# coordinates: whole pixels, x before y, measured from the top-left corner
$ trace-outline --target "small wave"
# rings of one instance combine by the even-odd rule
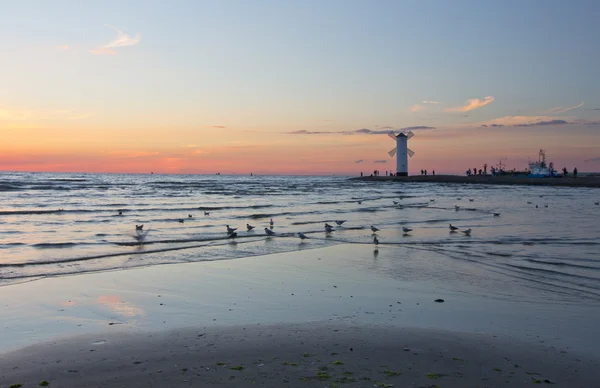
[[[68,212],[66,210],[58,209],[54,210],[16,210],[4,211],[0,211],[0,215],[29,215],[50,214],[56,214]],[[77,212],[93,212],[90,210],[80,210]],[[70,212],[74,212],[72,209]]]
[[[555,262],[542,260],[534,259],[523,259],[527,261],[538,264],[543,264],[556,266],[565,267],[570,267],[588,269],[596,270],[600,270],[600,268],[598,267],[590,266],[579,264],[568,263],[562,262]]]
[[[64,248],[69,248],[77,245],[76,243],[68,242],[66,243],[41,243],[33,244],[32,247],[40,249]]]
[[[519,265],[511,264],[506,264],[507,266],[518,269],[531,272],[539,272],[544,273],[561,276],[591,280],[599,281],[599,279],[595,277],[591,277],[580,275],[573,274],[546,269],[540,268],[523,266]]]
[[[6,249],[11,248],[16,246],[20,246],[27,245],[24,243],[18,242],[14,242],[12,243],[0,244],[0,249],[4,248]]]
[[[66,182],[83,182],[88,181],[88,179],[82,178],[52,178],[47,180],[50,180],[48,181]]]
[[[16,191],[21,190],[24,188],[15,185],[5,184],[0,184],[0,192],[5,191]]]
[[[383,209],[381,208],[377,208],[374,207],[370,208],[360,208],[355,211],[360,212],[374,213],[379,211]],[[383,210],[385,210],[384,208]]]

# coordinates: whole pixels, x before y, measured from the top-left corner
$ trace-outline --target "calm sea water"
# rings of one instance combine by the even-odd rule
[[[352,181],[344,177],[230,176],[0,173],[0,286],[46,277],[160,264],[230,259],[281,252],[312,249],[339,244],[372,244],[370,225],[376,225],[382,250],[389,245],[402,245],[427,259],[426,251],[442,255],[449,261],[467,262],[474,270],[468,274],[428,274],[425,262],[421,273],[412,272],[411,276],[459,276],[462,283],[489,281],[509,287],[513,283],[531,290],[531,294],[554,295],[569,299],[600,299],[600,206],[594,205],[600,198],[599,189],[470,185],[375,183]],[[143,224],[147,234],[142,245],[136,238],[135,224]],[[449,222],[463,229],[472,228],[471,236],[449,232]],[[239,228],[235,242],[227,238],[226,225]],[[263,229],[269,226],[270,217],[274,222],[275,237],[267,237]],[[334,225],[335,231],[326,235],[323,228],[326,222]],[[398,266],[390,270],[402,272],[402,257],[398,257]],[[310,239],[300,242],[297,232],[304,232]],[[403,233],[402,226],[414,229],[408,236]],[[246,232],[246,223],[256,226],[253,232]],[[347,221],[340,227],[334,224],[337,219]]]

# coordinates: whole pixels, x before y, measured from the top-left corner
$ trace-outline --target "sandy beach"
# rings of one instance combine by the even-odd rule
[[[259,386],[264,387],[346,386],[469,387],[530,386],[549,384],[559,387],[594,387],[600,379],[597,344],[598,301],[574,303],[568,301],[527,299],[525,289],[514,288],[511,293],[523,295],[517,299],[486,293],[483,286],[456,285],[451,281],[444,283],[411,276],[420,261],[427,260],[430,271],[470,271],[468,263],[449,263],[432,253],[411,254],[410,247],[381,247],[376,255],[369,245],[341,245],[328,248],[213,262],[167,265],[47,279],[0,288],[2,345],[0,386],[36,386],[44,380],[57,387]],[[406,275],[399,276],[390,269],[400,261]]]
[[[364,181],[387,181],[413,183],[436,183],[459,184],[476,184],[499,185],[518,185],[541,186],[574,187],[581,187],[600,188],[600,177],[594,176],[567,177],[545,178],[536,178],[505,176],[470,176],[448,175],[428,175],[424,176],[418,175],[401,177],[391,176],[371,176],[355,177],[350,179]]]
[[[25,349],[2,358],[3,381],[10,384],[22,383],[24,387],[36,386],[42,381],[51,382],[51,386],[66,387],[96,386],[101,387],[169,387],[220,386],[243,387],[334,387],[345,386],[368,387],[492,387],[550,385],[569,387],[595,387],[599,380],[598,363],[547,347],[532,347],[487,335],[467,334],[421,329],[406,329],[383,326],[361,326],[342,324],[309,323],[282,325],[253,325],[222,328],[198,327],[158,333],[126,335],[83,336]]]

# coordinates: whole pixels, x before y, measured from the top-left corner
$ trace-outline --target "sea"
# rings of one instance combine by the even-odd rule
[[[316,249],[342,244],[370,245],[375,251],[401,246],[423,260],[422,268],[407,275],[436,281],[436,277],[454,276],[462,284],[496,284],[490,292],[505,296],[512,283],[542,298],[569,300],[600,300],[600,190],[591,188],[512,186],[424,183],[368,182],[351,179],[345,176],[262,176],[48,173],[2,172],[0,178],[0,286],[53,277],[167,264],[235,259],[303,250],[310,254]],[[428,271],[427,261],[430,254],[442,255],[448,263],[448,271]],[[471,271],[451,274],[452,262],[467,263]],[[395,271],[402,273],[402,255],[398,255]],[[230,238],[226,226],[238,229],[236,238]],[[334,230],[327,234],[323,226],[330,223]],[[309,239],[300,240],[298,232],[304,233]],[[460,228],[455,232],[450,231],[449,224]],[[377,248],[374,243],[374,235],[380,240]],[[379,229],[375,235],[371,230],[371,225]],[[256,228],[248,232],[247,223]],[[268,237],[265,228],[275,233]],[[406,234],[403,228],[413,229]],[[471,229],[470,235],[461,232]]]

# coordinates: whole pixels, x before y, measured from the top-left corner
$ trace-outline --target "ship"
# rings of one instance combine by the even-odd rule
[[[529,172],[528,177],[540,178],[557,176],[557,175],[552,162],[546,163],[546,155],[544,150],[540,149],[538,156],[538,162],[529,162]]]

